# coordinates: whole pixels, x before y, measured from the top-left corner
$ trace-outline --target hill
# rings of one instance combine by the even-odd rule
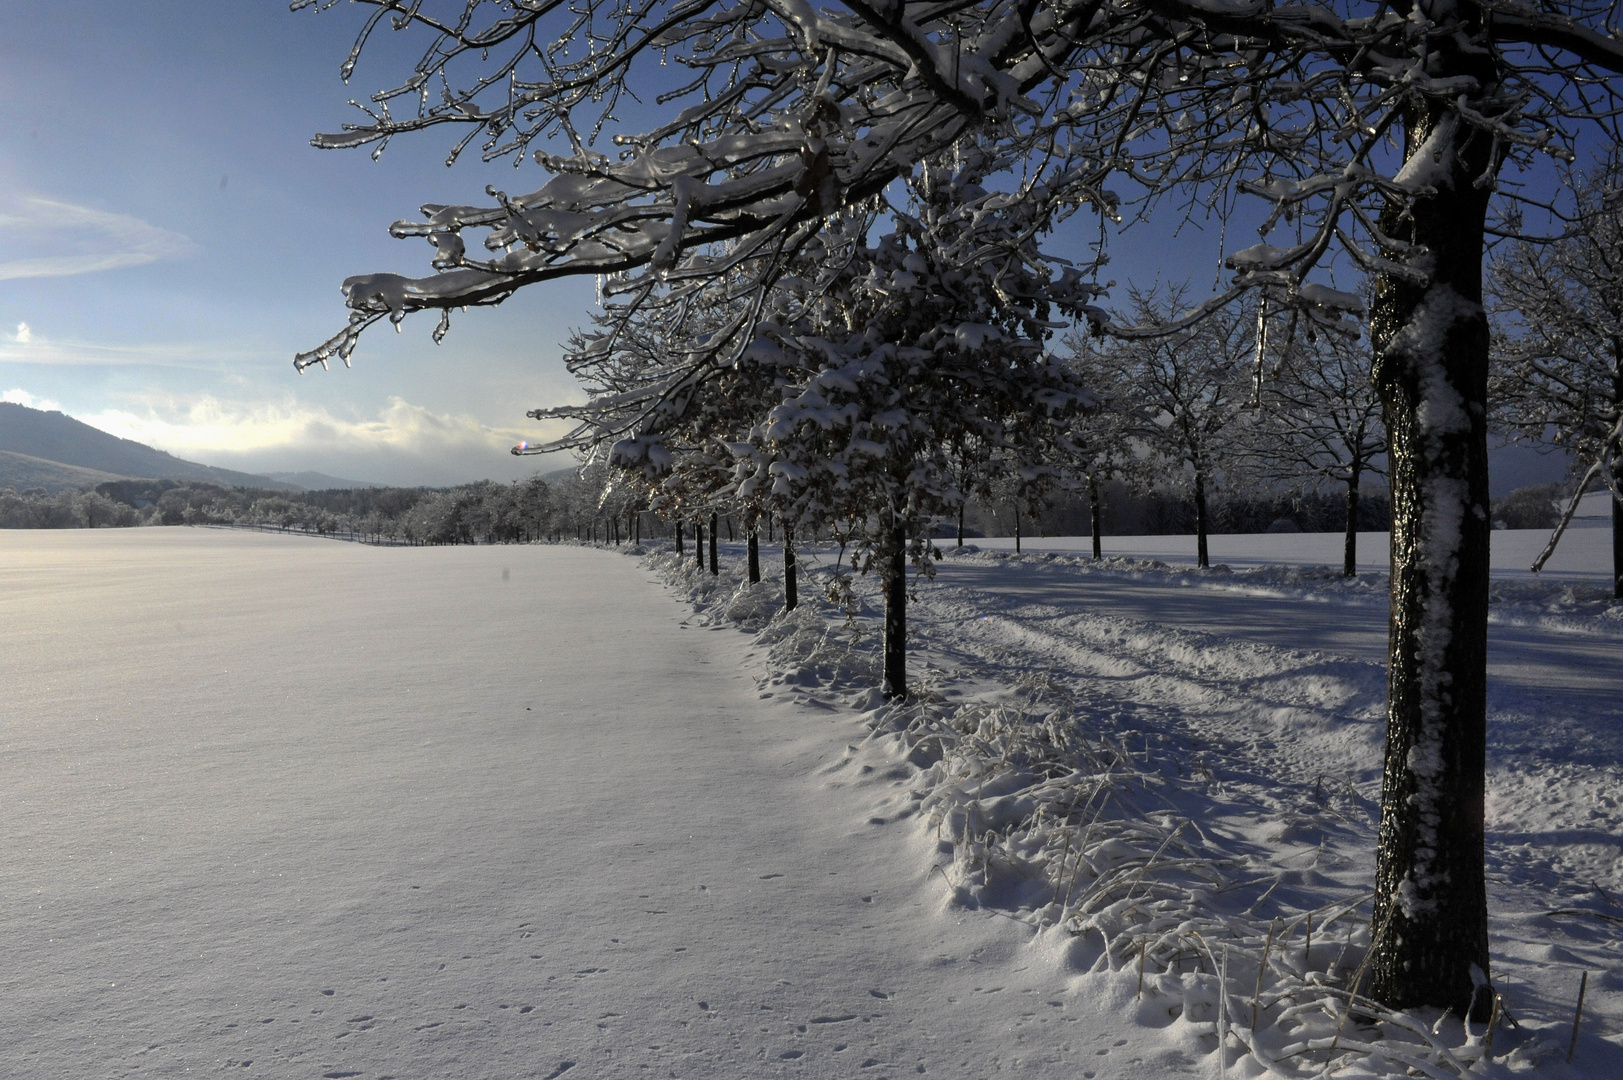
[[[384,487],[388,486],[370,482],[341,478],[314,471],[302,471],[298,472],[270,472],[265,475],[275,480],[310,491],[331,490],[349,490]]]
[[[85,480],[89,483],[126,477],[210,482],[227,486],[244,486],[296,491],[301,486],[260,475],[222,469],[187,461],[137,442],[112,435],[55,411],[48,412],[9,402],[0,402],[0,451],[58,465],[93,471],[103,475]]]
[[[24,454],[8,451],[0,451],[0,488],[10,488],[20,492],[39,487],[53,494],[59,490],[83,488],[119,478],[113,474],[98,470],[63,464]]]

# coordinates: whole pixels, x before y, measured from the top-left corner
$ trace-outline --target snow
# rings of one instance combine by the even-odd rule
[[[951,548],[910,609],[916,701],[901,710],[878,699],[874,582],[858,579],[853,619],[819,601],[833,553],[803,548],[802,608],[782,614],[776,581],[739,583],[740,545],[724,545],[720,578],[663,554],[640,560],[577,547],[384,548],[220,530],[154,529],[0,534],[0,734],[4,749],[5,1040],[16,1075],[168,1075],[226,1067],[269,1076],[1176,1076],[1257,1075],[1264,1056],[1287,1076],[1317,1069],[1334,1034],[1349,1076],[1392,1075],[1482,1053],[1456,1022],[1387,1042],[1314,989],[1319,974],[1347,980],[1366,945],[1386,640],[1383,578],[1338,579],[1339,536],[1212,537],[1212,572],[1165,559],[1190,537],[1117,539],[1100,567],[1067,541],[1024,540],[1029,553]],[[1494,973],[1522,1029],[1500,1031],[1493,1051],[1503,1074],[1603,1078],[1620,1050],[1623,678],[1598,529],[1566,540],[1559,577],[1521,572],[1543,538],[1496,533],[1488,820]],[[1590,971],[1585,1027],[1571,1071],[1561,1064],[1579,970]],[[1311,911],[1316,935],[1306,964],[1300,913]],[[1133,941],[1149,959],[1141,998]],[[1264,966],[1259,1024],[1250,1002]],[[1322,1048],[1290,1058],[1292,1038]]]

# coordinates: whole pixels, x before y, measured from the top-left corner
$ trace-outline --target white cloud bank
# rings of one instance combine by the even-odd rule
[[[513,457],[508,451],[517,443],[557,433],[540,424],[526,430],[492,427],[467,414],[438,413],[395,396],[372,418],[344,418],[323,407],[289,398],[273,402],[234,402],[203,394],[189,399],[147,403],[134,409],[112,409],[93,414],[78,414],[78,419],[110,433],[154,446],[186,459],[255,472],[315,470],[348,478],[399,484],[444,484],[482,478],[519,478],[542,468],[562,468],[562,463]]]
[[[53,400],[32,395],[27,391],[19,388],[0,392],[0,402],[8,402],[43,411],[61,411],[61,405]]]
[[[38,196],[29,196],[11,200],[0,212],[0,249],[9,252],[28,251],[26,256],[0,259],[0,280],[69,276],[150,264],[162,259],[186,256],[200,250],[188,237],[132,217]]]

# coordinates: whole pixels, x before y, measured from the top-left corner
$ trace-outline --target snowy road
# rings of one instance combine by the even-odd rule
[[[575,548],[389,549],[215,530],[0,532],[0,821],[0,930],[7,941],[0,1034],[7,1077],[171,1076],[208,1070],[277,1077],[450,1077],[1176,1075],[1186,1062],[1153,1034],[1121,1025],[1119,1003],[1057,993],[1053,966],[1011,919],[946,910],[925,842],[908,821],[903,772],[844,750],[862,734],[849,715],[759,699],[736,631],[700,629],[631,559]]]

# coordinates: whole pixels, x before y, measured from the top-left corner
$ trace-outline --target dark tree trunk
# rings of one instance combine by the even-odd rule
[[[903,699],[907,696],[906,673],[906,541],[904,529],[897,527],[891,533],[886,554],[884,578],[885,604],[883,643],[883,680],[882,693],[888,699]]]
[[[1360,494],[1359,489],[1360,471],[1355,461],[1349,473],[1346,501],[1347,522],[1345,528],[1343,577],[1350,578],[1357,576],[1357,535]]]
[[[641,516],[640,512],[634,512],[632,519],[633,541],[633,546],[640,546],[640,530]]]
[[[694,543],[698,570],[702,571],[705,567],[704,534],[704,525],[697,521],[694,526]]]
[[[792,528],[786,521],[783,534],[785,609],[792,611],[797,607],[797,571]]]
[[[1205,480],[1203,472],[1197,469],[1194,479],[1194,498],[1196,517],[1197,547],[1197,566],[1201,568],[1209,567],[1207,500],[1206,499]]]
[[[681,556],[684,552],[684,526],[680,519],[674,520],[674,531],[673,531],[676,555]]]
[[[1614,598],[1623,599],[1623,506],[1613,496],[1611,500],[1612,548],[1614,572]],[[1614,478],[1623,487],[1623,474],[1614,468]]]
[[[965,503],[961,502],[957,514],[957,537],[956,542],[958,547],[964,546],[964,535]]]
[[[709,538],[709,548],[710,570],[713,575],[719,575],[718,550],[718,515],[714,512],[711,516]]]
[[[748,580],[752,585],[761,581],[759,559],[759,541],[757,531],[752,528],[749,533],[747,542]]]
[[[1093,560],[1101,560],[1102,554],[1101,507],[1097,480],[1095,475],[1091,473],[1087,476],[1090,517],[1090,522]]]
[[[769,543],[773,541],[774,538],[773,533],[773,523],[769,515],[766,520],[767,521],[768,535],[767,539]]]
[[[1389,274],[1376,277],[1371,336],[1389,440],[1392,523],[1387,734],[1377,860],[1374,926],[1386,928],[1374,946],[1372,994],[1394,1008],[1429,1006],[1485,1016],[1492,995],[1476,989],[1489,975],[1484,849],[1486,638],[1490,533],[1486,430],[1489,324],[1480,303],[1484,227],[1489,189],[1474,182],[1497,164],[1488,159],[1492,140],[1456,124],[1444,105],[1406,115],[1406,159],[1429,154],[1449,171],[1437,181],[1438,195],[1416,199],[1408,213],[1393,203],[1383,215],[1383,228],[1396,239],[1423,246],[1430,280],[1419,285]],[[1455,54],[1436,78],[1470,73],[1486,86],[1497,81],[1488,54],[1476,59]]]
[[[1021,516],[1019,507],[1017,504],[1014,508],[1014,529],[1015,553],[1021,553]]]
[[[1614,598],[1623,599],[1623,508],[1614,495],[1611,499],[1612,517],[1612,545],[1614,580]],[[1611,342],[1614,359],[1613,388],[1613,409],[1623,407],[1623,339],[1614,337]],[[1615,457],[1612,472],[1615,487],[1623,490],[1623,470],[1618,467],[1623,461]]]
[[[734,525],[732,516],[728,514],[726,521],[729,538],[729,542],[733,542],[735,539]]]

